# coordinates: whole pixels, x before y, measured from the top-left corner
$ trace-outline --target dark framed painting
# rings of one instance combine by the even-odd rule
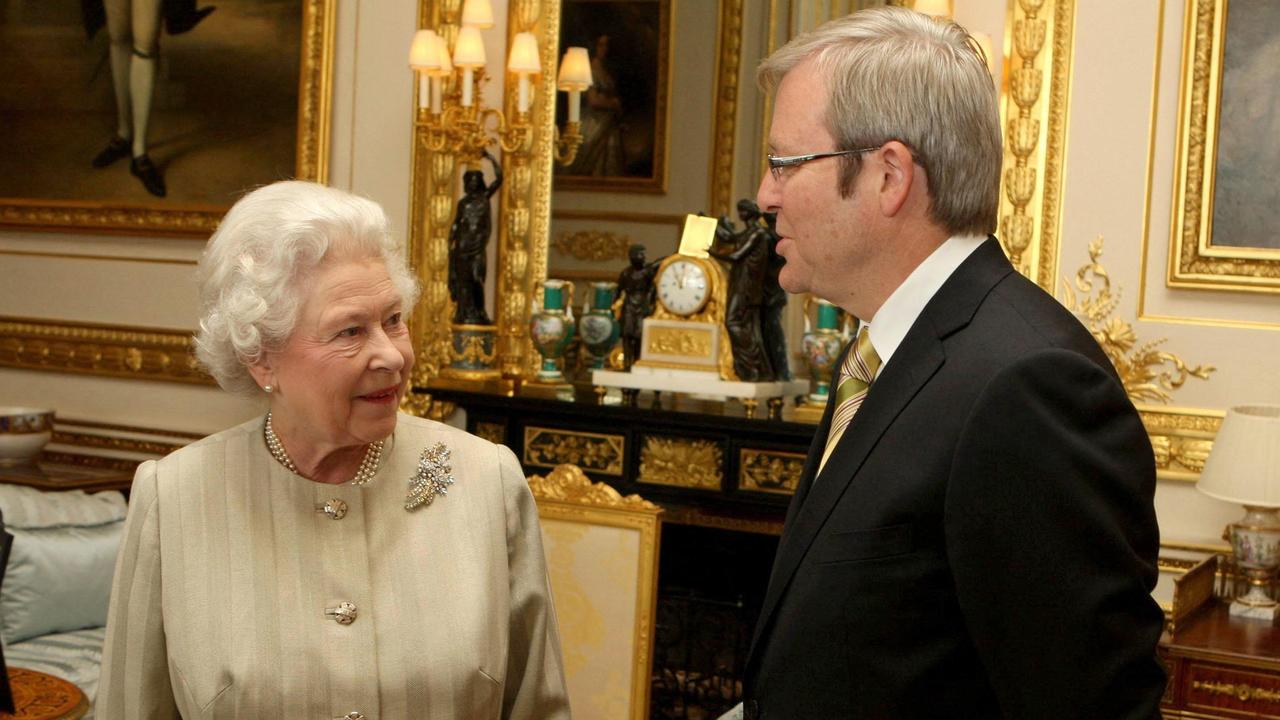
[[[230,204],[249,188],[290,177],[326,182],[335,0],[11,0],[0,5],[0,123],[8,150],[0,153],[0,227],[76,232],[207,236]]]
[[[1273,176],[1280,157],[1280,39],[1274,30],[1280,22],[1280,3],[1264,0],[1187,0],[1173,221],[1168,278],[1168,286],[1280,294],[1280,193]]]
[[[666,144],[669,119],[669,60],[671,48],[671,0],[562,0],[559,57],[571,46],[587,47],[594,85],[582,94],[581,114],[583,141],[572,164],[556,167],[554,187],[559,190],[666,192]],[[564,96],[558,99],[557,125],[562,128],[568,117]]]

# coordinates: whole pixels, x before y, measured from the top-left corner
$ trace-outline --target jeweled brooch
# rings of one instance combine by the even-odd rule
[[[430,505],[438,495],[447,495],[447,490],[455,481],[451,468],[448,463],[450,459],[450,450],[442,442],[422,451],[415,474],[409,479],[409,489],[405,506],[406,510],[411,511],[423,505]]]

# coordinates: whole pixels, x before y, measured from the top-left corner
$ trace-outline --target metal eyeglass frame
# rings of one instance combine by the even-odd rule
[[[828,157],[842,156],[863,153],[878,150],[881,146],[875,146],[849,150],[787,156],[766,155],[770,172],[776,182],[782,182],[784,169],[797,167],[811,161]]]

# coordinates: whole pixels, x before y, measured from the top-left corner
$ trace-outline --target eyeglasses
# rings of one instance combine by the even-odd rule
[[[877,150],[882,146],[876,146],[850,150],[788,156],[776,156],[769,154],[767,158],[769,169],[775,181],[780,183],[784,178],[784,170],[788,168],[794,168],[814,160],[830,157],[858,154]]]

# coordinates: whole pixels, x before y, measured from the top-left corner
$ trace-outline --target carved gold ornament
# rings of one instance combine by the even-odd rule
[[[650,331],[647,350],[650,352],[677,356],[703,358],[710,357],[712,350],[712,334],[710,330],[695,328],[682,328],[655,326]]]
[[[456,402],[435,400],[430,394],[407,391],[402,399],[400,407],[402,411],[415,416],[441,422],[445,421],[456,411]]]
[[[741,449],[739,465],[740,469],[739,482],[739,489],[788,495],[793,494],[798,486],[806,458],[805,454],[789,452]]]
[[[524,455],[523,461],[525,465],[552,467],[562,464],[572,464],[597,473],[616,476],[622,476],[623,464],[624,436],[528,426],[525,430]]]
[[[1280,691],[1258,687],[1254,687],[1244,683],[1227,683],[1203,681],[1196,680],[1192,682],[1192,689],[1205,691],[1213,695],[1226,695],[1242,702],[1247,703],[1255,700],[1263,702],[1275,702],[1280,701]]]
[[[470,336],[465,339],[461,353],[451,348],[451,356],[454,361],[487,365],[491,364],[496,355],[493,351],[486,352],[484,338],[479,336]]]
[[[1082,294],[1078,297],[1068,281],[1063,284],[1064,305],[1079,316],[1116,368],[1129,398],[1135,403],[1144,401],[1168,403],[1173,393],[1192,377],[1206,380],[1216,368],[1211,365],[1189,367],[1178,355],[1157,349],[1167,340],[1163,338],[1140,343],[1133,327],[1129,322],[1113,316],[1120,299],[1119,291],[1112,293],[1110,280],[1106,270],[1098,261],[1102,253],[1103,238],[1099,237],[1089,244],[1090,263],[1077,270],[1074,286]]]
[[[193,354],[193,338],[188,332],[99,324],[70,324],[22,318],[0,317],[0,366],[115,377],[157,380],[213,385],[214,380],[199,367]]]
[[[479,437],[495,444],[505,444],[505,426],[499,423],[485,422],[477,422],[474,430],[474,434]]]
[[[558,253],[570,255],[578,260],[596,262],[627,258],[628,249],[632,242],[630,236],[603,231],[588,230],[573,233],[563,232],[556,240],[554,246]]]
[[[1074,0],[1017,0],[1011,3],[1009,22],[1014,51],[1009,60],[1008,85],[1004,111],[1006,119],[1005,144],[999,215],[999,236],[1015,267],[1045,289],[1052,289],[1056,277],[1061,195],[1074,18]]]
[[[717,443],[703,439],[683,439],[646,436],[641,452],[638,482],[701,489],[719,490],[722,486],[723,476],[723,461],[721,449]]]
[[[546,476],[529,476],[528,481],[532,494],[539,500],[551,500],[603,507],[645,511],[656,513],[661,512],[661,508],[635,494],[623,496],[617,491],[603,482],[592,482],[579,467],[571,464],[559,464]]]
[[[1224,416],[1222,411],[1197,410],[1140,406],[1139,410],[1153,447],[1158,475],[1163,479],[1195,481],[1203,467]]]
[[[742,54],[744,0],[720,0],[717,40],[717,70],[714,114],[713,141],[710,164],[709,211],[714,217],[730,211],[732,203],[732,187],[739,79]]]

